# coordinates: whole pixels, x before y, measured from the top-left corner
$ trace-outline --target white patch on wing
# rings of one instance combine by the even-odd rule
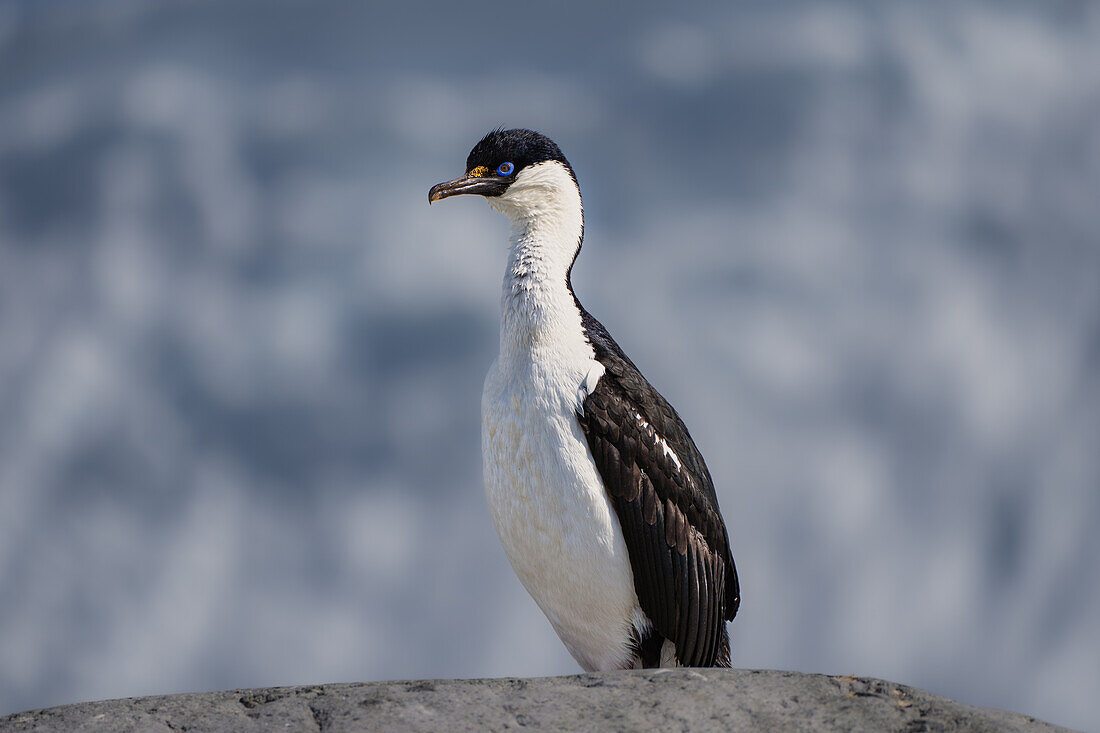
[[[654,429],[652,431],[657,444],[674,463],[677,470],[683,470],[681,462],[676,453],[662,436]],[[643,428],[652,428],[642,415],[634,410],[634,415]]]

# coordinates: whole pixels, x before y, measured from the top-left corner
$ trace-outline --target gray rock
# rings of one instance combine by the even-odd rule
[[[338,684],[185,694],[84,703],[16,714],[0,719],[0,732],[17,731],[314,731],[585,730],[670,730],[973,731],[993,733],[1066,730],[1022,715],[974,707],[902,685],[868,678],[826,676],[774,671],[680,669],[621,672],[547,678],[419,681]]]

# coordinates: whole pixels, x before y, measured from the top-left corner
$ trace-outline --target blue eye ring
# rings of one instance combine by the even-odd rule
[[[503,176],[509,176],[514,171],[514,167],[513,163],[509,162],[502,162],[498,167],[496,171],[498,175]]]

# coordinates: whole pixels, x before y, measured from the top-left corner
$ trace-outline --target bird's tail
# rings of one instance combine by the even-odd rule
[[[715,661],[715,667],[729,668],[732,666],[730,646],[728,632],[723,622],[721,632],[721,637],[718,652]]]

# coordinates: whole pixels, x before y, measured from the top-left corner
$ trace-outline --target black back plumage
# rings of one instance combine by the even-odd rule
[[[730,653],[725,621],[734,618],[740,601],[737,574],[710,473],[685,426],[671,405],[650,385],[601,324],[578,304],[585,332],[606,372],[583,402],[578,419],[624,535],[634,575],[635,588],[641,607],[654,625],[651,638],[636,640],[645,666],[657,666],[663,638],[675,643],[677,660],[684,666],[730,666]],[[679,465],[662,447],[663,440],[679,460]]]

